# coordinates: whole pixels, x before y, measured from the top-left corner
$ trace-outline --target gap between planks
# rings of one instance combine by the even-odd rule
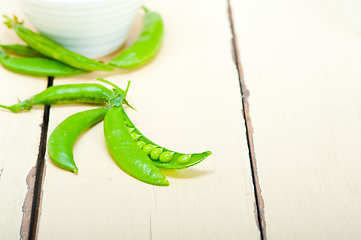
[[[33,197],[31,214],[29,231],[28,240],[34,240],[36,239],[39,220],[41,206],[42,192],[42,186],[45,173],[45,158],[47,138],[48,127],[50,111],[50,106],[46,105],[44,108],[43,120],[41,128],[41,133],[39,149],[38,158],[36,164],[36,174],[34,186],[34,193]],[[47,88],[53,85],[54,77],[48,77],[48,83]]]
[[[257,169],[257,165],[254,146],[253,135],[253,128],[249,114],[249,101],[248,103],[249,92],[245,84],[242,65],[240,59],[239,50],[237,46],[237,40],[234,28],[234,24],[232,14],[232,10],[230,0],[227,0],[228,4],[228,12],[231,30],[233,38],[232,40],[233,48],[233,54],[238,73],[242,100],[243,117],[244,117],[246,133],[250,164],[251,170],[252,180],[254,188],[255,200],[255,211],[256,219],[260,232],[260,236],[261,240],[267,240],[266,231],[266,225],[264,207],[264,201],[261,192],[261,187],[260,187]]]

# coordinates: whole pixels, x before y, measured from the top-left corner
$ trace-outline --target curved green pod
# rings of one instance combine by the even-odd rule
[[[190,154],[177,152],[167,149],[156,144],[147,138],[136,128],[127,115],[123,109],[123,113],[126,124],[131,130],[132,128],[132,133],[139,135],[138,141],[142,141],[146,144],[145,147],[152,145],[156,148],[162,149],[162,152],[168,152],[173,155],[170,161],[162,161],[156,160],[151,162],[158,168],[171,169],[181,169],[188,168],[197,164],[203,161],[207,157],[213,153],[209,151],[199,153],[194,153]],[[147,149],[146,152],[150,152],[148,153],[151,154],[151,149]],[[186,161],[183,160],[186,159]]]
[[[58,61],[52,59],[35,57],[31,58],[14,58],[7,55],[4,50],[0,48],[0,61],[3,66],[8,69],[14,72],[28,75],[41,76],[67,76],[81,74],[86,72],[83,70],[72,67]]]
[[[47,57],[43,55],[33,49],[29,47],[24,45],[15,44],[5,45],[1,45],[0,43],[0,48],[1,48],[8,54],[20,56],[25,57],[33,57],[44,58]]]
[[[40,53],[50,58],[54,59],[71,66],[75,68],[81,69],[87,71],[115,71],[112,67],[88,58],[73,52],[65,48],[51,40],[26,28],[18,21],[15,16],[13,20],[5,16],[8,21],[4,23],[10,28],[13,28],[19,37],[30,47]]]
[[[120,168],[133,177],[147,183],[160,186],[168,186],[169,182],[157,167],[155,167],[150,159],[138,146],[127,129],[125,122],[124,111],[121,106],[113,106],[107,113],[104,120],[104,134],[109,151],[113,158]]]
[[[76,173],[79,171],[74,161],[73,150],[74,144],[81,133],[103,120],[108,108],[96,108],[98,109],[89,110],[77,113],[67,118],[54,129],[50,136],[48,140],[48,153],[50,157],[54,164],[66,170]]]
[[[0,105],[0,107],[10,110],[17,113],[21,110],[29,110],[35,105],[52,105],[61,104],[76,103],[99,104],[106,105],[113,94],[115,92],[99,84],[68,84],[64,85],[51,86],[42,92],[30,98],[12,106],[8,106]]]
[[[144,8],[146,13],[143,27],[140,35],[134,44],[133,44],[128,48],[123,51],[116,57],[110,61],[109,60],[109,65],[121,68],[128,69],[139,67],[147,62],[155,56],[159,50],[161,46],[163,37],[164,30],[163,21],[161,17],[158,13],[150,11]]]

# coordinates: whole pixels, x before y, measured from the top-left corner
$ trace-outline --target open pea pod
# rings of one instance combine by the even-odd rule
[[[123,108],[123,112],[126,124],[128,126],[128,130],[131,134],[133,138],[137,143],[140,148],[149,155],[152,160],[152,162],[155,166],[159,168],[170,169],[183,169],[188,168],[197,164],[203,161],[207,157],[213,153],[208,151],[201,153],[196,153],[188,154],[176,152],[165,148],[158,145],[153,142],[147,138],[136,128],[127,115]]]
[[[104,117],[104,134],[108,148],[108,149],[114,160],[121,169],[131,176],[146,183],[159,186],[168,186],[169,182],[160,170],[152,164],[152,162],[149,158],[137,145],[133,140],[131,134],[127,131],[127,127],[125,122],[121,105],[116,105],[111,107]]]

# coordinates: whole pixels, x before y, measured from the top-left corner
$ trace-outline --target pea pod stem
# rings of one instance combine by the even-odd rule
[[[125,91],[120,88],[116,85],[106,80],[101,78],[97,78],[97,80],[108,84],[114,87],[114,92],[117,93],[113,95],[115,96],[108,100],[111,104],[112,105],[120,105],[124,103],[125,104],[129,107],[134,110],[136,110],[135,108],[130,105],[126,99],[126,96],[128,92],[130,85],[130,83],[132,82],[128,81],[127,87]],[[119,96],[125,96],[123,97],[119,98],[121,97]]]
[[[89,110],[77,113],[67,118],[54,129],[50,136],[48,140],[48,152],[50,157],[54,164],[66,170],[76,173],[79,171],[75,163],[73,153],[73,148],[74,144],[81,133],[103,120],[108,108],[96,108],[98,109]]]
[[[11,106],[0,105],[0,109],[1,108],[7,109],[11,111],[16,112]]]
[[[75,53],[65,48],[51,40],[24,27],[22,22],[19,22],[15,15],[13,20],[6,16],[3,16],[8,20],[4,23],[10,28],[13,28],[19,37],[29,46],[33,49],[46,56],[50,58],[54,59],[71,66],[75,68],[81,69],[85,71],[115,71],[112,67],[96,61]]]

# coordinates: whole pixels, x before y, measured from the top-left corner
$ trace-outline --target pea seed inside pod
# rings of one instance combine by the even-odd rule
[[[146,144],[144,141],[137,141],[137,145],[142,149]]]
[[[128,131],[131,133],[136,129],[134,128],[127,127]]]
[[[127,128],[132,128],[134,126],[126,120],[124,121],[127,126]],[[129,130],[130,129],[128,129],[128,130]]]
[[[174,153],[175,152],[164,152],[160,155],[159,160],[162,162],[168,162],[172,160]]]
[[[135,133],[131,133],[132,138],[136,141],[138,141],[138,139],[142,136]]]
[[[186,163],[190,161],[192,155],[190,154],[185,154],[187,155],[183,155],[178,158],[178,162],[182,163]]]
[[[153,149],[154,148],[156,147],[150,144],[149,144],[145,146],[144,146],[142,150],[148,155],[150,154]]]
[[[158,148],[155,148],[151,151],[150,156],[152,160],[158,160],[162,152],[162,149]]]

